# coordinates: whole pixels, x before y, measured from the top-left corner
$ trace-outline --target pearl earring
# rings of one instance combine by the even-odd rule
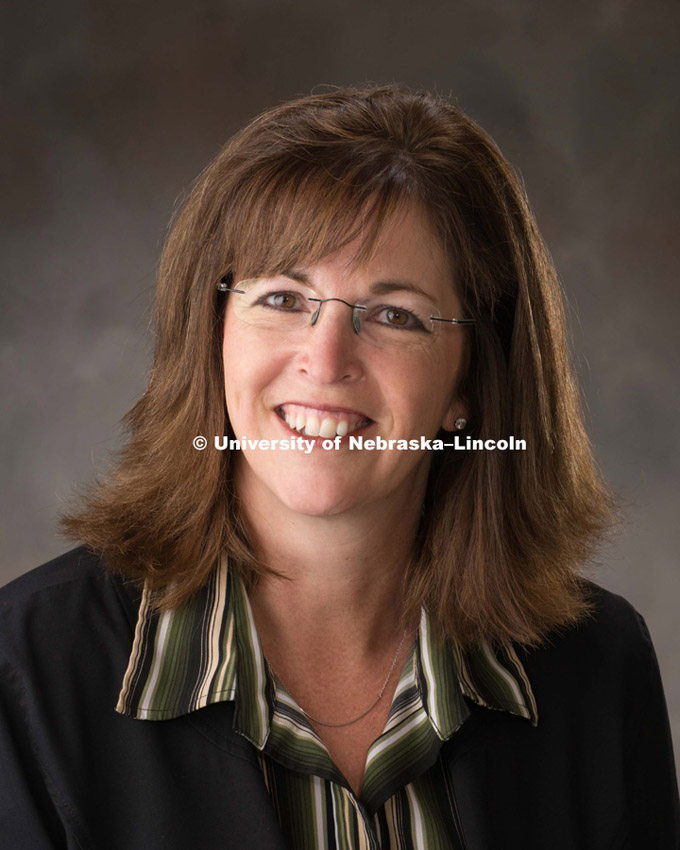
[[[457,430],[462,430],[466,427],[467,423],[467,420],[463,418],[459,418],[455,421],[454,425]]]

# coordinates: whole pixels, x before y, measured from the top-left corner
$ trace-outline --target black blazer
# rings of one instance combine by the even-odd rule
[[[124,850],[284,850],[281,833],[251,745],[232,730],[233,704],[223,702],[177,719],[159,722],[137,721],[113,711],[131,648],[140,593],[106,573],[98,560],[81,547],[18,579],[0,592],[0,847],[7,850],[46,850],[50,848]],[[668,720],[657,662],[644,620],[625,599],[592,585],[598,617],[556,640],[549,649],[520,654],[537,700],[539,723],[535,729],[522,718],[468,703],[472,715],[443,747],[467,850],[677,850],[680,846],[680,816]]]

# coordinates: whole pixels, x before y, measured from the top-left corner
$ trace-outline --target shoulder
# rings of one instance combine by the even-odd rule
[[[72,586],[77,583],[83,584],[100,578],[105,569],[100,557],[91,552],[82,545],[61,555],[42,565],[37,567],[22,575],[0,588],[0,608],[6,608],[23,604],[32,598],[39,597],[54,588],[67,584]]]
[[[585,618],[574,627],[559,631],[548,638],[547,646],[554,651],[563,653],[566,658],[572,657],[579,662],[583,660],[582,655],[586,652],[601,662],[605,657],[612,661],[618,656],[625,657],[632,653],[648,653],[652,648],[651,638],[643,616],[627,599],[591,581],[583,581],[586,597],[592,607],[592,614]]]
[[[113,574],[108,569],[102,557],[83,546],[79,546],[29,571],[6,584],[0,588],[0,608],[23,603],[30,598],[38,597],[56,588],[67,585],[73,588],[77,585],[84,586],[103,586],[114,581]]]
[[[44,616],[52,615],[58,617],[83,607],[89,608],[94,601],[104,604],[117,600],[132,617],[135,597],[139,596],[138,590],[109,571],[101,557],[85,548],[80,546],[28,572],[0,588],[0,615],[7,617],[20,617],[30,611],[39,612]]]
[[[641,710],[653,683],[659,680],[658,664],[651,637],[644,618],[627,599],[590,581],[585,581],[585,587],[593,613],[573,627],[557,631],[550,635],[542,647],[532,650],[521,650],[520,655],[539,704],[554,706],[560,704],[573,715],[580,707],[590,712],[597,706],[624,707],[637,713]]]
[[[81,546],[31,571],[0,588],[0,652],[4,662],[25,670],[51,664],[64,665],[87,665],[94,652],[106,647],[129,651],[137,613],[139,592],[109,571],[101,558]]]

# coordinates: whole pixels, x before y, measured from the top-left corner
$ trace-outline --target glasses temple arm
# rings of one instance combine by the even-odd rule
[[[430,316],[430,319],[433,321],[443,322],[455,324],[468,325],[475,324],[475,320],[469,319],[445,318]]]

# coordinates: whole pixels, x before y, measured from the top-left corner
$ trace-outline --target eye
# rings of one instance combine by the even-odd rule
[[[397,309],[390,309],[385,311],[385,318],[388,323],[392,325],[401,327],[408,326],[410,318],[410,314],[405,311]]]
[[[297,312],[304,309],[304,303],[305,299],[296,293],[287,291],[275,291],[263,295],[257,300],[256,305],[266,308],[283,312]]]
[[[381,324],[391,328],[426,332],[426,328],[422,321],[413,313],[405,309],[389,305],[385,305],[373,311],[374,320]]]

